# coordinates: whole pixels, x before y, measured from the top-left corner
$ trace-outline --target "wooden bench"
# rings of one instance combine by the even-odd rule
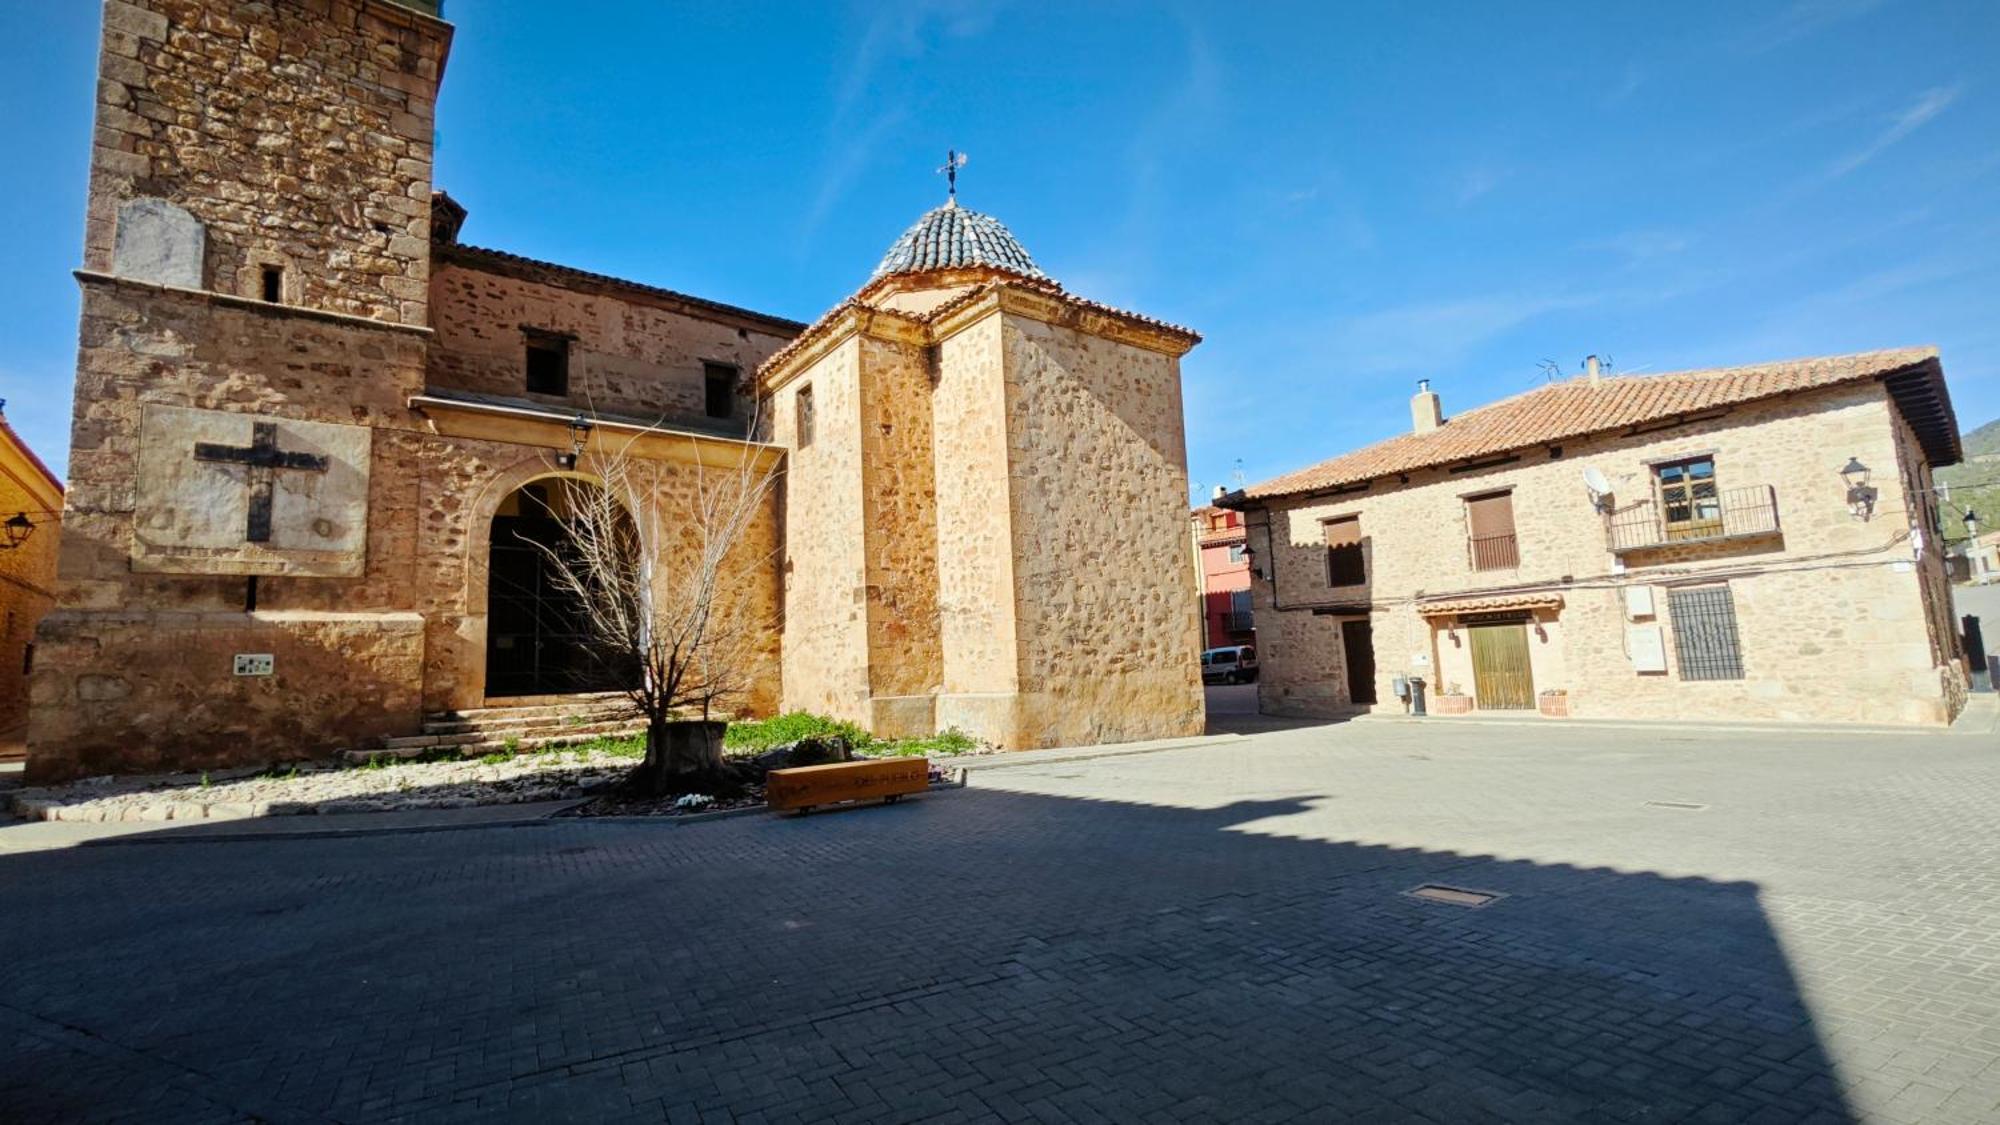
[[[796,810],[804,811],[819,806],[879,798],[892,803],[903,795],[925,792],[929,783],[928,758],[885,758],[773,770],[766,775],[766,806],[773,811]]]

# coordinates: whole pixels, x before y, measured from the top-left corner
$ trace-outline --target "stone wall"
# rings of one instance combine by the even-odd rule
[[[933,729],[932,699],[941,681],[941,658],[937,597],[937,522],[930,371],[922,348],[901,342],[859,337],[861,384],[862,493],[867,532],[864,538],[871,729],[883,736],[926,735]]]
[[[938,546],[941,689],[945,696],[1013,695],[1019,688],[1017,604],[1011,519],[1010,452],[1002,317],[990,316],[955,333],[939,344],[939,376],[933,399]],[[939,723],[949,725],[958,720],[941,713]]]
[[[648,294],[640,286],[618,291],[599,283],[580,287],[562,284],[565,271],[541,269],[539,281],[524,275],[533,269],[485,269],[445,248],[431,277],[432,325],[437,332],[428,381],[431,387],[533,400],[572,411],[628,415],[741,433],[747,428],[756,398],[737,393],[731,417],[715,420],[705,414],[705,363],[726,364],[746,376],[790,338],[788,322],[697,308],[692,303]],[[525,389],[525,327],[572,337],[568,395],[531,394]]]
[[[383,0],[318,0],[272,4],[255,0],[105,0],[95,138],[86,220],[85,266],[97,272],[114,272],[120,207],[139,197],[162,199],[188,212],[206,228],[206,258],[194,287],[256,297],[261,288],[261,266],[283,266],[286,302],[414,325],[425,323],[435,96],[450,37],[449,26]]]
[[[1525,451],[1512,463],[1459,474],[1438,468],[1346,495],[1277,501],[1254,517],[1250,539],[1263,578],[1255,583],[1262,707],[1272,713],[1326,715],[1351,710],[1336,622],[1365,617],[1373,623],[1378,710],[1401,710],[1389,686],[1395,675],[1422,674],[1433,687],[1473,688],[1466,634],[1451,617],[1423,618],[1418,601],[1552,592],[1560,609],[1538,609],[1528,635],[1536,689],[1564,688],[1572,715],[1586,717],[1942,722],[1956,707],[1939,659],[1912,550],[1911,527],[1927,518],[1897,477],[1899,418],[1881,384],[1863,383],[1737,407],[1721,418],[1635,436],[1606,435]],[[1593,464],[1610,479],[1618,506],[1652,496],[1649,462],[1712,453],[1721,489],[1774,486],[1781,533],[1614,555],[1582,483],[1582,468]],[[1727,582],[1737,615],[1744,679],[1682,680],[1666,600],[1671,587]],[[1464,497],[1512,489],[1519,566],[1505,570],[1475,570],[1469,555]],[[1361,587],[1329,587],[1322,519],[1359,515],[1370,583]],[[1880,497],[1872,520],[1850,517],[1840,470],[1850,455],[1875,468]],[[1638,673],[1627,650],[1628,624],[1659,626],[1669,658],[1666,673]],[[1651,589],[1656,613],[1635,622],[1628,618],[1624,590],[1634,585]]]
[[[1203,728],[1196,582],[1188,562],[1185,444],[1177,357],[1027,316],[1002,313],[1007,396],[1013,561],[1021,703],[1009,748],[1086,744],[1199,734]]]
[[[862,340],[856,335],[826,353],[772,397],[769,408],[773,440],[789,450],[784,489],[784,708],[802,709],[863,723],[869,720],[868,562],[864,538],[866,503],[860,485],[864,475],[861,364]],[[811,441],[801,439],[799,396],[809,395],[813,413]]]

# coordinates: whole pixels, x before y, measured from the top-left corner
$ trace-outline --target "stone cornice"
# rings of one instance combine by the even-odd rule
[[[409,399],[408,406],[428,420],[430,432],[441,436],[496,441],[567,451],[572,439],[569,427],[574,414],[466,401],[420,394]],[[699,463],[708,467],[737,465],[747,453],[763,467],[768,467],[784,455],[782,447],[749,440],[596,417],[586,445],[586,455],[612,447],[643,459]]]
[[[157,293],[190,301],[282,318],[301,318],[350,327],[415,335],[427,339],[434,333],[428,326],[403,324],[356,315],[272,302],[204,289],[194,289],[140,280],[79,268],[73,275],[84,285]]]
[[[763,395],[775,392],[852,338],[858,336],[915,347],[925,346],[934,338],[924,318],[891,310],[874,308],[850,299],[828,313],[812,326],[791,345],[771,357],[757,374],[757,386]]]
[[[757,373],[756,384],[761,393],[771,394],[856,334],[917,347],[932,346],[1001,311],[1179,358],[1201,340],[1192,330],[1071,296],[1053,284],[997,277],[921,315],[870,306],[859,294],[834,308],[805,330],[795,341],[769,358]]]

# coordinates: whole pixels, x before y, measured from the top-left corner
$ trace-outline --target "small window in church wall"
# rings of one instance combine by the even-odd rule
[[[812,443],[814,432],[814,409],[811,385],[800,386],[796,396],[795,410],[796,448],[804,448]]]
[[[708,418],[725,419],[732,417],[735,411],[735,391],[740,377],[738,368],[731,364],[705,363],[705,413]]]
[[[529,333],[526,342],[526,390],[532,393],[561,396],[568,394],[569,339],[551,334]]]
[[[283,283],[284,271],[282,266],[274,265],[264,265],[261,269],[261,296],[264,301],[270,303],[280,303],[283,298]]]

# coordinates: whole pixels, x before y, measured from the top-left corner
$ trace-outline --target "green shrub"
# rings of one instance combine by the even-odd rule
[[[872,753],[889,756],[949,757],[978,751],[984,748],[978,740],[954,727],[929,737],[878,743],[871,748]]]
[[[752,754],[808,738],[828,738],[837,736],[845,739],[857,750],[875,747],[875,740],[855,724],[803,711],[794,711],[766,720],[730,723],[725,733],[724,744],[726,751],[742,754]]]

